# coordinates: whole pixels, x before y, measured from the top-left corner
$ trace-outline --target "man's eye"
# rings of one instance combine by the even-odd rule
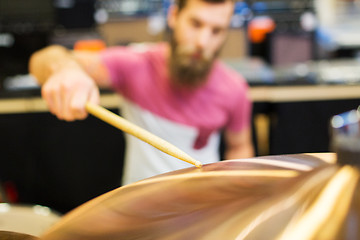
[[[201,26],[201,23],[199,21],[193,20],[192,23],[193,27],[198,28],[202,27]]]

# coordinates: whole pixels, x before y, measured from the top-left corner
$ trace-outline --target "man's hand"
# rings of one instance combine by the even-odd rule
[[[68,121],[80,120],[86,118],[88,115],[85,109],[86,102],[90,102],[98,104],[100,99],[98,86],[99,84],[103,87],[108,87],[110,83],[106,69],[102,64],[98,53],[77,53],[70,51],[64,47],[58,45],[54,45],[45,48],[34,53],[31,57],[29,63],[29,71],[37,80],[42,87],[42,95],[46,102],[50,111],[60,119]]]
[[[48,106],[50,111],[60,119],[70,121],[85,119],[88,115],[85,109],[86,102],[99,103],[99,90],[95,82],[82,68],[79,64],[72,60],[65,63],[54,66],[51,67],[53,73],[44,84],[42,88],[42,95]]]

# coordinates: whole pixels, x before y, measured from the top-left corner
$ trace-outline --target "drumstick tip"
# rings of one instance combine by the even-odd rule
[[[197,168],[201,168],[202,167],[202,163],[198,161],[195,161],[194,164]]]

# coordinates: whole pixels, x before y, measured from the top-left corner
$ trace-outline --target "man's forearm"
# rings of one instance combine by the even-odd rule
[[[250,144],[248,144],[241,147],[236,148],[236,147],[231,148],[227,148],[224,153],[224,156],[225,160],[234,159],[249,158],[254,157],[254,149],[252,145]]]
[[[249,126],[248,128],[241,130],[243,131],[237,132],[225,131],[225,146],[226,146],[224,154],[225,159],[232,159],[247,158],[254,157],[254,149],[251,136],[251,129]]]
[[[101,61],[100,55],[98,52],[80,51],[73,51],[59,45],[53,45],[36,52],[31,56],[29,63],[29,71],[37,80],[40,85],[43,85],[52,74],[59,70],[65,68],[69,69],[74,68],[80,68],[94,80],[99,87],[108,88],[110,85],[109,75],[105,66]]]
[[[29,63],[29,71],[37,80],[40,85],[43,85],[52,74],[59,68],[64,65],[72,65],[76,66],[77,64],[76,60],[73,57],[70,51],[64,47],[57,45],[53,45],[36,52],[31,56]]]

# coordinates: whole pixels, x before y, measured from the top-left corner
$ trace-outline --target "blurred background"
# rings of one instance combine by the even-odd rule
[[[96,48],[99,42],[107,46],[141,44],[167,40],[166,14],[172,0],[0,0],[0,202],[43,204],[64,213],[92,198],[117,187],[121,179],[123,150],[125,144],[122,133],[92,117],[84,121],[70,123],[59,121],[49,113],[40,98],[40,89],[27,70],[29,56],[35,51],[51,44],[58,44],[74,49],[83,47]],[[329,121],[331,116],[356,108],[360,103],[360,0],[303,0],[261,1],[237,1],[228,39],[221,52],[221,59],[244,76],[249,83],[253,102],[253,136],[257,156],[329,151]],[[103,105],[117,114],[121,114],[121,100],[111,92],[103,90]]]

